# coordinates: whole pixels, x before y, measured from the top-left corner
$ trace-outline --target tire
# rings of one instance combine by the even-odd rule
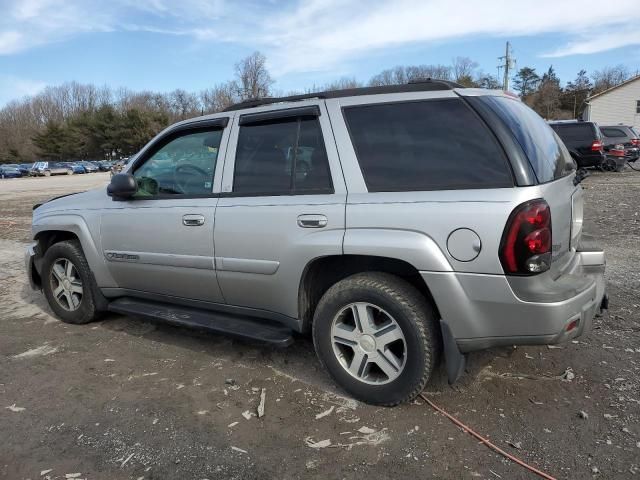
[[[355,398],[369,404],[385,406],[394,406],[413,399],[423,390],[430,377],[439,353],[441,342],[433,307],[415,287],[398,277],[383,272],[367,272],[353,275],[335,284],[324,294],[315,310],[312,329],[315,349],[319,359],[336,383]],[[373,334],[364,336],[356,324],[363,313],[355,314],[353,310],[366,312],[367,318],[372,318]],[[397,336],[399,328],[403,338],[384,346],[381,341],[391,329]],[[360,337],[355,345],[346,346],[340,342],[352,340],[334,340],[346,333],[350,339]],[[357,365],[362,355],[364,360]],[[388,358],[394,361],[384,362]]]
[[[51,176],[51,172],[49,171],[45,171],[44,174],[45,177],[47,177]]]
[[[54,244],[46,252],[43,260],[42,273],[42,284],[44,293],[49,305],[56,315],[65,323],[78,324],[88,323],[98,318],[98,312],[96,308],[96,287],[88,264],[78,241],[71,240]],[[59,296],[60,300],[56,299],[56,288],[64,283],[58,277],[60,268],[66,262],[70,262],[73,267],[70,275],[65,277],[69,280],[74,278]],[[82,289],[82,294],[76,293],[66,293],[78,288],[78,280]],[[55,266],[58,276],[53,271]],[[66,272],[64,266],[62,270]]]

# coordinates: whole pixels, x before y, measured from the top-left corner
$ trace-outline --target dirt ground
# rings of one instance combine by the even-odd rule
[[[105,185],[108,174],[0,181],[0,478],[15,479],[204,479],[389,478],[516,479],[537,477],[489,450],[422,401],[389,409],[368,406],[344,397],[320,367],[308,338],[298,338],[291,348],[280,350],[110,314],[100,322],[84,326],[66,325],[53,317],[42,295],[29,289],[23,267],[23,249],[29,238],[32,205],[53,196]],[[504,348],[472,354],[462,381],[450,388],[440,367],[425,392],[432,400],[502,448],[558,478],[629,478],[640,473],[640,276],[638,272],[640,229],[640,174],[627,169],[624,173],[594,173],[584,183],[586,191],[586,231],[596,236],[607,250],[610,309],[587,336],[561,346]],[[261,389],[266,389],[266,414],[261,419],[255,416]],[[569,367],[575,377],[564,375]]]

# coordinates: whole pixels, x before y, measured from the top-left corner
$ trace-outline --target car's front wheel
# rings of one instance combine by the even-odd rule
[[[430,378],[439,350],[439,334],[433,309],[423,295],[409,283],[393,275],[377,272],[368,272],[351,276],[335,284],[324,294],[315,311],[313,325],[313,338],[317,355],[335,381],[355,398],[371,404],[392,406],[412,399],[420,393]]]
[[[79,242],[71,240],[54,244],[46,252],[43,260],[42,275],[42,285],[45,296],[51,308],[60,319],[67,323],[80,324],[87,323],[97,318],[98,313],[96,309],[93,293],[93,283],[90,269]]]

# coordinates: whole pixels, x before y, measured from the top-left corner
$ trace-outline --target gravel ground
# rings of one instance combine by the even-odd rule
[[[32,205],[50,197],[106,184],[107,174],[0,181],[0,438],[0,478],[182,479],[343,478],[456,478],[516,479],[537,477],[486,448],[420,400],[392,409],[371,407],[344,397],[319,366],[309,339],[300,337],[289,349],[279,350],[114,315],[89,326],[66,325],[53,317],[42,295],[29,290],[23,267],[23,247],[28,240]],[[607,251],[610,312],[597,319],[592,333],[560,347],[524,347],[496,349],[470,355],[468,370],[456,386],[448,386],[441,366],[425,392],[432,400],[501,447],[557,478],[629,478],[640,473],[640,329],[639,296],[640,174],[629,170],[622,173],[595,173],[586,180],[586,231],[598,238]],[[266,390],[266,414],[261,419],[255,416],[262,389]]]

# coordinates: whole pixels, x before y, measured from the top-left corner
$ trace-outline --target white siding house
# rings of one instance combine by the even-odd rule
[[[592,96],[587,99],[587,105],[583,114],[584,121],[593,121],[603,125],[609,125],[622,124],[632,126],[640,127],[640,75],[633,78],[617,86]]]

